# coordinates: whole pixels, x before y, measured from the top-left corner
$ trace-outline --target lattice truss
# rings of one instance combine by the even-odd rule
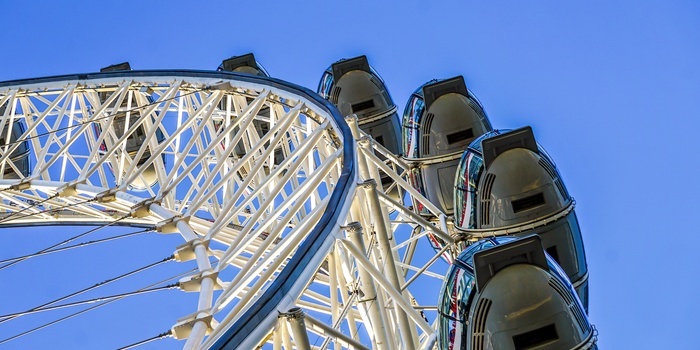
[[[242,349],[258,346],[289,349],[310,347],[405,349],[430,348],[435,341],[437,293],[448,265],[440,258],[458,252],[444,216],[406,182],[407,165],[362,133],[353,118],[347,119],[354,137],[344,137],[331,110],[289,88],[281,89],[260,79],[249,81],[207,77],[138,75],[30,82],[0,87],[0,175],[0,226],[52,225],[56,222],[99,225],[114,224],[151,227],[161,233],[178,233],[184,238],[175,255],[179,261],[195,260],[199,271],[179,281],[180,290],[199,293],[199,301],[192,314],[175,321],[170,335],[185,340],[185,348],[218,346],[230,331],[247,327]],[[246,324],[245,311],[262,302],[261,296],[270,287],[328,211],[328,202],[350,161],[352,166],[345,196],[332,204],[341,212],[330,224],[324,243],[305,264],[291,274],[297,280],[271,312],[253,326]],[[430,223],[405,206],[402,199],[405,192],[428,206],[438,219]],[[442,251],[435,251],[427,242],[426,235],[444,242]],[[343,149],[349,145],[353,159],[345,159]],[[381,186],[382,178],[391,178],[393,186]],[[23,171],[23,161],[29,161],[31,172]]]

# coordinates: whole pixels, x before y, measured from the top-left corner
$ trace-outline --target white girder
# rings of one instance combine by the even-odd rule
[[[294,342],[285,322],[278,321],[278,313],[299,306],[313,319],[313,333],[328,335],[321,348],[360,345],[378,349],[431,348],[437,334],[422,310],[433,310],[446,265],[439,257],[455,244],[442,213],[436,208],[428,207],[441,220],[427,221],[381,190],[381,184],[372,192],[354,186],[371,179],[380,184],[380,172],[390,174],[398,187],[428,203],[407,184],[406,164],[354,128],[356,143],[337,111],[299,88],[264,79],[223,74],[188,72],[125,72],[0,84],[0,106],[9,106],[0,117],[0,127],[22,121],[26,127],[20,140],[28,140],[33,171],[25,178],[10,156],[22,146],[5,135],[6,145],[0,145],[0,187],[0,227],[61,224],[119,224],[153,228],[164,233],[178,233],[183,237],[182,255],[196,260],[199,271],[186,281],[196,281],[199,298],[196,308],[175,323],[173,335],[186,340],[184,348],[220,347],[248,316],[246,310],[257,310],[273,281],[294,267],[294,281],[285,286],[283,299],[268,314],[258,316],[255,327],[248,333],[238,332],[239,348],[251,348],[269,342],[273,348],[289,348]],[[303,265],[289,267],[298,251],[332,211],[334,218]],[[442,251],[434,252],[423,237],[429,232],[448,243]],[[351,235],[345,226],[354,221],[361,223],[361,241]],[[343,197],[330,201],[337,184],[345,185]],[[139,189],[133,184],[145,184],[151,179],[154,185]],[[233,277],[221,280],[221,272]]]

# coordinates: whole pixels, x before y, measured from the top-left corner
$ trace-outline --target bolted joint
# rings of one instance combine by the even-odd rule
[[[179,340],[186,339],[189,337],[195,324],[198,322],[204,322],[207,327],[206,335],[210,334],[218,325],[218,322],[214,319],[212,315],[207,312],[196,312],[192,314],[182,318],[178,320],[171,330],[174,338]]]
[[[351,114],[350,114],[344,118],[346,122],[346,123],[350,124],[354,123],[355,125],[358,121],[358,117],[357,114],[353,114],[355,113]]]
[[[348,297],[352,297],[353,295],[357,295],[360,300],[365,297],[365,293],[353,282],[350,282],[345,285],[348,289]],[[373,298],[376,299],[376,298],[377,297]]]
[[[143,85],[145,86],[140,86],[138,89],[139,92],[149,95],[151,95],[155,92],[154,91],[150,86]]]
[[[24,179],[18,183],[10,186],[11,189],[20,191],[29,189],[31,186],[31,179]]]
[[[193,275],[182,278],[179,282],[180,289],[186,292],[197,292],[201,291],[201,284],[204,279],[209,278],[214,282],[214,290],[219,290],[223,289],[223,282],[218,279],[218,272],[216,272],[212,269],[208,269]]]
[[[342,228],[350,233],[358,233],[356,232],[362,233],[363,229],[361,224],[359,222],[355,221],[349,223],[345,226],[341,227]]]
[[[366,189],[376,189],[377,185],[377,184],[376,180],[372,179],[368,179],[363,182],[359,183],[358,185]]]
[[[288,318],[286,319],[297,320],[305,318],[305,317],[304,313],[302,309],[298,307],[294,307],[290,309],[285,313],[282,313],[279,315]]]
[[[311,349],[309,340],[304,319],[304,313],[301,308],[295,307],[290,309],[284,314],[289,325],[292,331],[292,335],[298,349]]]
[[[156,231],[159,233],[163,233],[167,234],[180,232],[177,227],[177,223],[182,220],[189,222],[190,217],[182,217],[181,215],[177,215],[162,221],[156,224]]]
[[[176,248],[176,252],[174,253],[175,259],[179,262],[183,262],[193,260],[196,258],[195,249],[197,246],[202,245],[208,250],[210,241],[208,240],[203,240],[198,238],[187,242],[181,245]]]
[[[61,197],[68,197],[75,196],[79,194],[77,190],[77,185],[82,183],[85,181],[72,181],[60,186],[57,190],[57,194]]]
[[[104,191],[96,195],[95,198],[99,203],[104,203],[116,201],[116,194],[120,191],[117,189],[111,189]]]
[[[357,140],[357,144],[361,147],[366,149],[367,148],[371,147],[373,141],[372,140],[370,137],[365,135],[366,136],[363,136]]]
[[[356,302],[359,304],[361,304],[371,302],[375,302],[377,301],[377,297],[376,296],[373,298],[360,299]]]
[[[140,202],[131,207],[130,211],[131,217],[135,218],[139,218],[146,217],[151,215],[150,210],[150,205],[155,204],[160,204],[160,201],[156,201],[155,199],[147,199]]]

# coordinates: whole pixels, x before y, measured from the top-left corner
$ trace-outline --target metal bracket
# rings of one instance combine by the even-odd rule
[[[151,214],[149,209],[151,204],[160,204],[160,201],[153,199],[147,199],[140,202],[131,207],[130,211],[131,217],[136,218],[140,218],[152,215]]]
[[[27,179],[29,180],[23,180],[20,182],[16,184],[11,185],[10,188],[14,190],[25,190],[30,188],[31,186],[31,179]]]
[[[57,192],[60,197],[68,197],[75,196],[79,194],[76,188],[78,184],[81,184],[85,182],[84,180],[82,181],[72,181],[65,184],[61,186],[57,189]]]
[[[183,262],[193,260],[196,258],[195,247],[199,245],[203,245],[208,251],[210,241],[208,240],[195,239],[185,243],[181,245],[176,248],[176,252],[174,253],[175,259],[179,262]]]
[[[177,223],[182,220],[189,222],[190,217],[184,217],[177,215],[162,221],[156,224],[156,231],[159,233],[163,233],[167,234],[170,233],[176,233],[180,231],[177,228]]]
[[[186,339],[190,336],[192,329],[197,322],[203,322],[207,325],[207,329],[206,334],[210,334],[218,325],[218,322],[214,319],[212,315],[202,312],[196,312],[180,319],[176,323],[172,328],[172,333],[175,339],[181,340]]]
[[[179,286],[183,291],[188,292],[199,292],[201,289],[201,284],[203,279],[207,278],[211,278],[214,282],[214,290],[219,290],[223,289],[222,282],[218,278],[218,272],[216,272],[212,269],[208,269],[194,275],[189,276],[182,278],[179,282]]]
[[[120,191],[117,189],[110,189],[96,195],[95,198],[99,203],[106,203],[116,201],[116,193]]]

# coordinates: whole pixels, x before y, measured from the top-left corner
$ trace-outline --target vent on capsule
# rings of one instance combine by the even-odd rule
[[[496,176],[491,173],[487,173],[484,181],[484,185],[482,189],[481,196],[481,222],[482,226],[490,224],[490,205],[491,203],[490,198],[493,185]]]
[[[589,325],[584,315],[582,310],[576,302],[574,296],[571,294],[570,289],[565,287],[559,280],[554,278],[550,278],[549,284],[563,299],[568,305],[570,310],[575,317],[578,324],[580,328],[584,333],[590,330]]]
[[[330,97],[330,102],[337,105],[339,98],[340,93],[341,91],[341,87],[337,86],[333,88],[333,90]]]
[[[484,336],[486,325],[486,321],[488,313],[492,304],[491,300],[487,298],[481,298],[476,307],[475,314],[472,320],[472,350],[484,350]]]
[[[425,122],[423,125],[423,155],[425,156],[429,154],[430,146],[430,129],[432,125],[433,120],[435,116],[433,113],[427,113],[426,117]]]

